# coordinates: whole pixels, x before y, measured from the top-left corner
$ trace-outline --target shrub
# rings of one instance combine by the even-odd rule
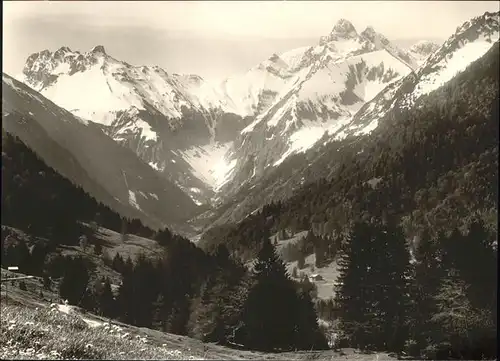
[[[23,280],[19,282],[19,286],[20,290],[26,291],[27,289],[26,284],[24,280]]]

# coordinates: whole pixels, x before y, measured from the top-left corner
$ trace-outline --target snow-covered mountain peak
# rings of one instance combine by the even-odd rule
[[[409,48],[411,52],[423,55],[428,56],[438,49],[440,45],[432,41],[426,40],[421,40],[416,43]]]
[[[124,111],[134,106],[139,109],[151,109],[171,119],[182,119],[183,108],[198,110],[202,108],[220,107],[221,103],[212,87],[197,75],[170,75],[164,70],[158,67],[140,66],[136,67],[112,57],[106,53],[104,46],[98,45],[84,53],[63,47],[53,53],[47,50],[33,54],[29,57],[23,70],[23,82],[42,93],[57,104],[72,111],[79,116],[108,126],[115,117],[117,111]],[[81,94],[85,94],[84,101]]]
[[[398,47],[390,42],[387,37],[382,34],[377,32],[372,26],[368,26],[360,35],[364,38],[368,40],[376,48],[373,50],[384,50],[388,51],[391,55],[397,58],[408,66],[414,71],[418,66],[416,59],[412,55],[406,51]]]
[[[491,12],[486,12],[482,15],[474,18],[466,22],[457,28],[456,33],[455,31],[455,36],[459,36],[467,31],[472,28],[476,28],[480,32],[487,34],[495,31],[496,27],[498,27],[500,12],[490,13]]]
[[[378,122],[392,109],[406,109],[411,107],[423,96],[428,94],[444,85],[459,73],[465,70],[468,66],[487,52],[499,38],[499,13],[487,13],[482,16],[467,21],[457,29],[456,33],[451,36],[446,42],[430,55],[416,71],[412,72],[405,77],[387,87],[374,98],[363,106],[353,118],[352,122],[348,124],[337,133],[338,138],[355,134],[361,129],[373,130],[378,126]],[[425,42],[420,42],[423,49],[427,46]]]
[[[418,66],[422,65],[429,56],[439,49],[440,45],[434,42],[427,40],[421,40],[411,46],[409,50],[410,54],[416,59]]]
[[[95,54],[102,54],[106,55],[106,53],[105,49],[103,45],[97,45],[91,49],[90,53]]]
[[[69,47],[65,46],[64,46],[60,48],[53,54],[54,58],[61,59],[63,59],[67,54],[71,54],[73,53]],[[49,53],[51,52],[46,51]]]
[[[117,60],[107,55],[102,45],[98,45],[88,52],[82,53],[78,51],[72,51],[69,47],[64,46],[53,52],[46,50],[41,51],[33,54],[28,57],[23,70],[22,81],[36,90],[39,91],[48,87],[55,83],[61,75],[72,75],[79,72],[83,72],[98,64],[102,65],[106,62],[119,63]]]
[[[339,38],[347,39],[351,39],[355,38],[359,35],[358,34],[355,28],[351,22],[345,19],[341,18],[337,22],[330,33],[329,38],[330,36],[331,40],[335,40]]]
[[[430,56],[429,56],[419,72],[422,75],[433,72],[442,67],[444,63],[448,63],[455,55],[460,50],[465,48],[469,49],[468,51],[462,50],[459,55],[462,57],[467,55],[465,53],[469,54],[468,57],[474,60],[481,56],[490,48],[493,43],[499,39],[499,28],[500,12],[494,13],[487,12],[481,16],[476,17],[466,22],[457,28],[456,32],[436,51]],[[466,61],[469,59],[461,59],[455,58],[462,64],[468,64],[472,61]],[[478,50],[480,54],[471,54]]]
[[[389,40],[382,34],[375,31],[375,30],[372,26],[368,26],[361,34],[361,35],[369,40],[375,45],[377,50],[383,49],[388,45],[390,44]]]

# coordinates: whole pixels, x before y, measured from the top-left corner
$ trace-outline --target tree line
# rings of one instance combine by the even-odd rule
[[[57,244],[75,244],[84,230],[80,222],[93,222],[120,233],[125,224],[128,232],[146,237],[152,237],[154,232],[137,219],[126,219],[105,205],[97,201],[80,187],[74,184],[51,168],[17,137],[2,129],[2,201],[1,205],[2,217],[2,224],[24,230],[31,235],[46,238]]]
[[[400,355],[404,352],[417,358],[442,359],[480,359],[496,357],[496,317],[497,251],[486,228],[480,220],[473,222],[465,234],[456,229],[449,233],[433,237],[427,232],[423,232],[412,256],[400,226],[372,219],[362,222],[354,222],[339,259],[340,276],[335,289],[334,308],[338,323],[337,347],[354,347],[367,350],[390,351]]]

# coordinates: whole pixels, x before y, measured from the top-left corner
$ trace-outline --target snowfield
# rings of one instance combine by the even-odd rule
[[[192,168],[195,176],[213,189],[216,190],[220,189],[227,181],[236,164],[236,160],[229,160],[230,153],[233,144],[232,142],[224,143],[219,143],[215,142],[201,147],[196,146],[184,151],[180,151],[183,157],[189,164]],[[199,189],[194,192],[196,193],[200,193]]]
[[[484,55],[491,47],[493,43],[499,40],[499,34],[498,32],[488,40],[482,37],[472,42],[468,42],[456,51],[440,61],[438,64],[432,64],[435,71],[429,74],[424,75],[420,80],[414,92],[416,99],[437,89],[443,85],[464,70],[473,62]]]

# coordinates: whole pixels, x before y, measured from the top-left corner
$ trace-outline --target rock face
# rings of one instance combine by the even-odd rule
[[[264,183],[281,172],[281,165],[292,156],[336,140],[366,135],[377,127],[379,118],[396,106],[411,106],[411,98],[425,93],[453,76],[452,72],[478,58],[498,35],[498,14],[487,14],[465,23],[439,50],[432,44],[416,44],[409,52],[401,49],[370,27],[359,33],[350,22],[344,19],[339,20],[330,33],[320,39],[317,45],[295,49],[281,54],[274,54],[242,75],[231,77],[219,84],[211,84],[196,75],[170,74],[158,67],[134,66],[112,58],[101,45],[84,54],[64,47],[53,53],[46,50],[29,56],[23,73],[23,81],[57,104],[81,118],[98,124],[105,133],[121,145],[129,148],[166,179],[181,188],[198,204],[222,205],[229,210],[263,183],[273,195],[277,186]],[[256,207],[269,200],[259,196]],[[301,169],[303,163],[294,165]]]
[[[434,52],[439,49],[440,45],[431,41],[423,40],[416,43],[410,47],[409,51],[412,56],[417,60],[418,65],[422,65],[425,60]]]

